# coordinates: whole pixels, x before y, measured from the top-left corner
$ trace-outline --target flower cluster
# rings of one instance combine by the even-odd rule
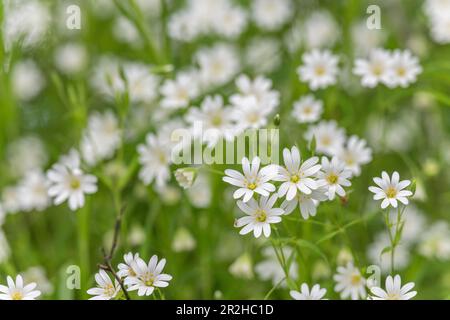
[[[425,12],[428,17],[431,28],[431,35],[434,41],[441,44],[446,44],[450,43],[450,33],[449,29],[450,25],[450,1],[443,0],[426,0],[424,6]]]
[[[122,286],[125,287],[127,291],[137,291],[138,296],[148,296],[152,294],[156,288],[162,288],[168,286],[172,276],[168,274],[162,273],[166,263],[166,259],[162,259],[158,261],[158,257],[154,254],[147,264],[137,253],[134,254],[130,252],[124,255],[124,262],[119,264],[117,275],[122,283],[121,285],[116,278],[113,282],[108,274],[104,270],[100,270],[99,273],[95,274],[95,280],[98,286],[88,290],[87,293],[94,296],[90,300],[109,300],[117,298]]]

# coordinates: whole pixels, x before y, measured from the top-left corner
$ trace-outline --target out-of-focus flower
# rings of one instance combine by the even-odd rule
[[[192,187],[187,190],[187,195],[192,205],[197,208],[206,208],[210,205],[212,196],[211,190],[211,186],[208,177],[204,174],[199,174]]]
[[[43,143],[41,139],[35,136],[25,136],[8,145],[7,150],[7,155],[9,170],[12,175],[16,176],[24,176],[28,172],[38,169],[41,169],[47,162],[48,157]]]
[[[302,58],[303,60],[303,65],[297,68],[297,72],[301,81],[308,83],[311,90],[323,89],[336,83],[337,78],[339,58],[327,50],[321,51],[315,49],[310,52],[305,53]]]
[[[37,97],[45,86],[46,82],[43,74],[34,61],[30,60],[24,60],[19,62],[15,65],[12,70],[12,83],[13,91],[16,97],[21,100],[25,101],[29,101]]]
[[[266,281],[270,279],[273,285],[280,285],[282,288],[287,286],[286,280],[283,280],[286,276],[285,272],[280,264],[278,260],[275,252],[272,247],[266,247],[262,250],[262,254],[265,259],[255,265],[255,271],[259,278]],[[293,258],[288,271],[288,275],[291,280],[296,281],[298,278],[298,263]],[[291,255],[295,254],[292,248],[288,246],[285,246],[281,249],[286,260],[290,259]]]
[[[84,133],[83,139],[81,143],[81,150],[83,157],[87,164],[94,165],[103,160],[110,159],[119,146],[121,141],[121,132],[118,121],[114,113],[110,111],[107,111],[103,113],[96,112],[90,115],[88,125]]]
[[[28,211],[34,210],[41,211],[45,210],[51,203],[48,193],[50,183],[42,171],[37,170],[35,171],[30,171],[24,178],[20,184],[19,190],[21,197],[21,206],[23,210]]]
[[[10,50],[14,43],[20,41],[24,47],[33,47],[41,43],[46,35],[50,25],[51,19],[49,8],[42,1],[32,0],[27,1],[8,1],[8,5],[4,6],[4,19],[2,29],[4,40],[6,50]]]
[[[347,169],[351,171],[354,176],[359,176],[361,172],[361,165],[364,165],[368,163],[372,160],[372,150],[367,146],[367,142],[363,139],[358,138],[357,136],[353,135],[347,141],[345,147],[338,151],[337,154],[338,158],[345,163]]]
[[[254,0],[252,3],[251,11],[255,22],[261,29],[266,30],[275,30],[279,28],[283,25],[288,22],[291,17],[293,12],[292,8],[292,4],[291,0]]]
[[[204,48],[197,52],[196,59],[200,68],[200,78],[204,87],[218,86],[226,83],[231,80],[234,75],[239,72],[240,64],[235,48],[228,44],[220,43],[210,48]]]
[[[172,249],[176,252],[181,252],[192,251],[196,246],[196,241],[195,239],[189,231],[185,228],[180,228],[176,231],[172,244]]]
[[[311,125],[308,129],[304,136],[310,143],[314,138],[316,145],[316,151],[331,156],[335,155],[339,150],[341,150],[345,142],[345,131],[343,128],[339,128],[334,120],[328,121],[322,121],[315,125]]]
[[[337,268],[337,272],[333,277],[336,283],[334,290],[340,293],[341,298],[344,299],[351,297],[352,300],[364,299],[366,296],[366,280],[361,274],[359,270],[354,266],[352,262],[348,262],[346,266],[340,266]]]
[[[313,95],[308,95],[301,97],[298,101],[294,102],[294,108],[293,106],[292,116],[300,123],[307,123],[314,122],[320,119],[320,117],[323,111],[323,102],[315,99]]]
[[[229,268],[229,272],[234,276],[238,278],[247,279],[252,279],[254,275],[253,274],[253,267],[252,260],[249,254],[245,253],[240,256],[231,264]]]
[[[368,245],[367,250],[367,254],[371,262],[376,265],[380,267],[382,272],[386,273],[391,270],[392,262],[391,251],[387,251],[383,252],[386,248],[391,246],[390,238],[387,233],[383,232],[376,235],[372,243]],[[399,270],[407,267],[410,261],[410,250],[408,246],[407,247],[407,242],[402,240],[399,244],[396,245],[394,253],[395,255],[394,260],[395,268]]]
[[[33,282],[37,284],[37,286],[44,295],[47,294],[51,294],[53,291],[53,286],[49,279],[47,278],[46,273],[44,268],[40,266],[34,266],[29,268],[24,272],[22,274],[24,281],[24,282],[31,283]]]
[[[308,49],[320,48],[327,47],[331,47],[336,42],[340,35],[340,29],[332,15],[327,11],[322,10],[320,11],[316,11],[309,15],[303,26],[304,37],[304,41]]]
[[[171,162],[170,157],[170,147],[161,143],[161,139],[153,134],[148,134],[146,137],[146,144],[141,144],[138,146],[139,160],[142,166],[142,168],[139,173],[140,178],[147,186],[155,180],[158,187],[164,187],[170,178],[169,166]]]
[[[86,49],[83,45],[76,43],[67,43],[57,48],[54,57],[55,64],[58,69],[65,74],[70,75],[79,73],[84,70],[86,66],[88,61],[88,57]]]
[[[450,259],[450,231],[447,221],[438,221],[429,227],[420,237],[419,243],[418,247],[419,253],[428,258],[433,258],[445,261]]]
[[[244,60],[246,65],[248,65],[254,72],[259,73],[267,74],[273,71],[281,65],[282,59],[282,49],[278,40],[272,37],[264,36],[265,37],[257,36],[259,37],[254,37],[248,41],[248,44],[245,49]]]
[[[189,102],[199,94],[199,86],[196,72],[190,71],[192,72],[182,72],[178,74],[174,80],[170,79],[166,80],[161,87],[160,90],[163,97],[161,101],[161,105],[163,108],[172,109],[184,108],[188,106]]]

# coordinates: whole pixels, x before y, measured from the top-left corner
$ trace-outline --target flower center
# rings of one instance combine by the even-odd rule
[[[353,286],[359,285],[361,281],[361,275],[359,274],[352,274],[351,277],[350,281]]]
[[[383,73],[383,69],[380,64],[376,64],[372,67],[372,71],[374,75],[379,76]]]
[[[387,300],[400,300],[400,297],[398,293],[389,293],[387,296]]]
[[[135,277],[136,275],[136,274],[133,269],[134,268],[130,267],[128,269],[128,273],[130,277]]]
[[[267,219],[267,215],[265,211],[260,209],[258,209],[255,214],[255,217],[256,221],[261,222],[265,222]]]
[[[247,188],[251,190],[257,189],[255,188],[257,187],[255,183],[249,183],[248,185],[247,183]]]
[[[395,198],[397,194],[397,190],[393,187],[391,186],[387,188],[386,192],[385,192],[387,197],[390,198]]]
[[[114,286],[111,284],[106,284],[108,285],[104,288],[105,292],[105,295],[109,296],[113,296],[115,292]]]
[[[402,77],[406,75],[406,69],[403,67],[399,67],[398,66],[397,71],[398,76]]]
[[[304,114],[311,114],[312,112],[312,107],[310,106],[305,106],[303,110]]]
[[[153,273],[148,273],[145,275],[144,282],[146,286],[153,286],[155,279],[155,277]]]
[[[330,184],[336,184],[338,180],[338,176],[336,174],[332,173],[328,175],[326,179]]]
[[[211,120],[211,124],[215,127],[217,127],[221,125],[222,125],[222,119],[221,115],[215,115]]]
[[[331,143],[331,138],[328,136],[323,136],[321,140],[321,143],[324,145],[330,145]]]
[[[320,66],[316,66],[315,71],[315,72],[317,76],[321,76],[325,75],[325,73],[326,69],[323,66],[319,65]]]
[[[297,175],[292,175],[291,178],[291,182],[296,183],[300,180],[300,177]]]
[[[14,292],[11,296],[12,300],[22,300],[23,298],[23,296],[21,292]]]
[[[72,176],[70,180],[70,188],[74,190],[76,190],[80,188],[81,184],[81,183],[78,177]]]

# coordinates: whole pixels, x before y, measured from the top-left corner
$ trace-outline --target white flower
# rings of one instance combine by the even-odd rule
[[[267,30],[275,30],[279,28],[289,20],[293,13],[292,2],[289,0],[254,0],[252,3],[251,11],[253,15],[253,18],[258,26],[262,29]]]
[[[390,84],[392,86],[400,86],[404,88],[408,87],[412,83],[416,81],[417,77],[422,71],[422,67],[420,66],[418,58],[412,55],[412,53],[408,50],[400,51],[402,50],[395,50],[392,54],[391,62],[392,74]]]
[[[310,158],[302,162],[298,148],[294,146],[290,150],[286,148],[283,151],[283,156],[285,167],[279,166],[279,175],[274,180],[283,182],[278,189],[278,196],[281,197],[286,196],[286,200],[289,201],[293,199],[297,194],[297,192],[301,192],[305,194],[311,194],[312,190],[317,189],[317,184],[313,176],[318,173],[321,168],[320,164],[317,164],[320,158],[316,157]]]
[[[72,211],[74,211],[84,206],[85,202],[85,194],[92,194],[97,192],[97,178],[92,175],[84,174],[80,168],[71,166],[67,163],[60,162],[54,165],[47,173],[47,177],[51,184],[48,190],[48,195],[54,198],[54,204],[59,205],[68,199],[69,207]]]
[[[48,157],[42,140],[36,136],[28,135],[30,136],[25,136],[9,144],[7,148],[7,157],[10,173],[15,176],[22,176],[30,171],[42,168],[47,162]]]
[[[293,290],[290,291],[290,294],[293,299],[298,300],[322,300],[325,295],[327,291],[325,288],[320,288],[319,284],[315,284],[310,290],[307,284],[303,283],[301,286],[301,290],[300,292]]]
[[[117,275],[122,278],[130,277],[134,277],[136,276],[136,272],[133,268],[133,266],[139,257],[139,253],[135,253],[134,256],[132,252],[127,252],[129,253],[124,254],[123,259],[124,259],[124,263],[119,263],[118,268]]]
[[[105,270],[101,270],[95,274],[95,281],[98,287],[92,288],[87,291],[87,293],[95,297],[89,298],[89,300],[110,300],[115,298],[120,289],[120,286],[116,279],[114,279],[114,284],[111,279]]]
[[[207,96],[203,101],[200,108],[191,108],[186,116],[186,120],[192,127],[194,138],[200,138],[202,142],[206,142],[211,149],[213,147],[218,143],[221,138],[225,138],[228,142],[234,139],[237,130],[232,117],[232,107],[224,106],[223,99],[219,94],[214,96]]]
[[[322,89],[327,87],[336,83],[336,78],[338,71],[338,66],[339,58],[327,50],[321,51],[315,49],[310,52],[305,53],[302,58],[303,60],[303,65],[298,68],[297,71],[301,81],[309,83],[309,87],[313,90]]]
[[[167,181],[170,180],[170,173],[169,166],[171,162],[170,159],[170,148],[167,144],[163,144],[160,138],[152,134],[148,134],[146,137],[146,144],[140,144],[138,147],[139,161],[142,166],[142,168],[139,173],[140,179],[147,185],[151,184],[155,179],[157,187],[162,187],[166,185]]]
[[[38,96],[44,87],[46,83],[44,76],[42,72],[33,60],[25,60],[19,62],[13,66],[11,77],[13,91],[16,97],[24,101],[29,101]]]
[[[315,99],[313,95],[307,95],[302,97],[294,103],[293,111],[292,112],[292,116],[300,123],[305,123],[314,122],[320,119],[320,117],[323,111],[323,105],[322,101]]]
[[[355,267],[354,267],[352,262],[348,262],[346,266],[339,266],[337,269],[337,274],[334,275],[333,278],[336,282],[334,290],[340,293],[341,298],[344,299],[351,297],[352,300],[356,300],[366,297],[366,290],[365,288],[366,284],[366,280],[361,274],[359,270]]]
[[[262,196],[258,202],[252,198],[247,202],[238,201],[237,205],[247,216],[237,219],[234,225],[239,228],[243,227],[240,231],[241,236],[247,234],[253,231],[255,238],[259,238],[263,232],[265,237],[269,237],[271,233],[271,229],[270,224],[281,222],[281,215],[285,212],[280,208],[273,208],[273,207],[278,197],[275,193],[270,197]]]
[[[87,164],[93,165],[102,160],[110,159],[118,148],[121,142],[121,132],[118,121],[114,113],[110,111],[107,111],[103,113],[94,113],[90,115],[87,129],[84,132],[84,136],[81,145],[81,149],[83,157]]]
[[[148,103],[152,102],[156,99],[158,90],[157,90],[159,81],[157,77],[149,71],[150,66],[140,63],[126,63],[123,67],[124,73],[127,80],[127,87],[129,95],[131,102],[138,103]]]
[[[18,212],[22,210],[23,208],[23,203],[21,195],[21,191],[19,187],[17,186],[7,186],[2,190],[1,201],[3,205],[3,209],[4,209],[6,213],[11,213],[13,214]]]
[[[337,156],[340,160],[344,162],[348,170],[352,171],[353,175],[359,176],[361,172],[361,165],[369,163],[372,159],[372,150],[367,146],[367,142],[363,139],[359,139],[357,136],[353,135],[347,140],[346,146],[337,152]]]
[[[23,278],[24,282],[31,283],[31,282],[35,282],[40,290],[42,294],[50,294],[53,292],[54,288],[51,282],[46,275],[46,272],[44,268],[40,266],[32,266],[22,273]]]
[[[214,15],[212,18],[212,29],[219,34],[230,38],[234,38],[241,34],[244,30],[247,24],[247,16],[246,12],[238,6],[233,6],[231,1],[213,1],[222,4],[221,7],[217,8],[212,14]]]
[[[166,80],[160,88],[160,91],[163,97],[161,101],[161,105],[163,108],[172,109],[184,108],[188,106],[189,102],[199,94],[198,81],[194,72],[183,72],[178,74],[174,80],[170,79]]]
[[[314,137],[316,145],[316,151],[331,156],[335,155],[338,151],[342,149],[345,141],[345,130],[338,127],[336,122],[333,120],[329,121],[322,121],[316,125],[310,126],[304,136],[310,142]]]
[[[237,131],[239,132],[243,131],[247,129],[258,129],[265,126],[267,123],[267,119],[272,110],[258,103],[257,99],[253,96],[249,96],[239,99],[239,104],[234,107],[231,117],[237,124]]]
[[[172,244],[172,249],[176,252],[181,252],[192,251],[196,246],[196,241],[195,239],[189,231],[185,228],[179,228],[175,233],[174,238]]]
[[[244,253],[235,260],[230,266],[228,270],[234,276],[238,278],[247,279],[251,279],[253,278],[252,261],[250,256],[248,253]]]
[[[37,45],[43,40],[50,25],[51,19],[49,8],[40,1],[31,0],[29,1],[7,1],[12,5],[7,5],[6,1],[2,4],[5,10],[3,13],[4,18],[2,28],[5,46],[7,50],[11,49],[14,42],[19,41],[24,47],[32,47]]]
[[[430,258],[434,258],[445,261],[450,259],[450,230],[447,222],[442,220],[436,222],[427,230],[420,236],[419,245],[419,253],[426,257]]]
[[[352,72],[356,75],[361,76],[361,84],[366,87],[372,88],[376,86],[380,83],[382,83],[386,85],[390,85],[391,81],[392,73],[392,67],[391,69],[392,61],[391,55],[388,51],[381,49],[375,49],[370,52],[369,59],[357,59],[355,62],[355,66]]]
[[[21,275],[17,275],[15,282],[12,277],[8,276],[7,281],[8,286],[0,285],[0,300],[35,300],[42,293],[38,290],[34,290],[37,285],[33,282],[25,285],[23,279]]]
[[[246,75],[240,75],[235,82],[237,87],[239,91],[239,94],[235,94],[230,97],[230,101],[233,105],[237,106],[241,106],[241,100],[253,95],[260,108],[267,108],[271,111],[279,105],[280,95],[278,91],[272,90],[272,82],[270,79],[260,76],[256,77],[253,81]]]
[[[262,253],[264,260],[259,263],[255,265],[255,271],[259,277],[263,280],[270,280],[274,286],[279,285],[282,287],[286,287],[286,281],[282,279],[286,278],[285,271],[284,271],[278,260],[277,255],[272,247],[268,246],[263,249]],[[298,277],[298,265],[294,258],[291,262],[288,272],[289,279],[296,281]],[[291,255],[295,255],[295,251],[289,246],[284,246],[281,250],[285,258],[286,259],[290,259]]]
[[[123,283],[128,286],[128,290],[133,291],[138,290],[138,296],[147,296],[151,295],[156,287],[166,287],[169,285],[168,281],[172,279],[171,275],[161,273],[166,263],[166,259],[161,259],[158,263],[158,259],[156,255],[153,255],[150,260],[148,264],[147,264],[139,257],[133,261],[131,265],[133,269],[136,273],[136,277],[127,277]]]
[[[88,295],[94,295],[88,300],[110,300],[115,298],[120,289],[120,285],[115,278],[113,283],[108,274],[103,270],[99,270],[99,273],[95,273],[95,280],[98,286],[87,290]]]
[[[285,211],[285,214],[289,214],[293,212],[297,205],[299,206],[300,213],[305,220],[311,216],[315,216],[317,212],[317,207],[320,202],[328,200],[327,192],[327,188],[322,187],[314,190],[309,194],[305,194],[299,191],[296,196],[292,200],[288,201],[286,200],[281,204],[281,208]]]
[[[370,288],[372,295],[368,299],[375,300],[409,300],[416,296],[417,292],[415,291],[410,291],[415,285],[412,281],[402,286],[401,283],[401,279],[400,275],[396,275],[393,277],[389,275],[386,279],[385,285],[386,291],[379,287],[375,286]]]
[[[223,181],[240,188],[233,193],[234,200],[243,197],[243,202],[248,202],[253,196],[255,192],[263,196],[269,197],[270,192],[275,192],[275,186],[271,183],[268,182],[277,175],[277,167],[272,165],[267,166],[259,170],[260,165],[260,161],[259,157],[253,157],[251,165],[248,158],[244,157],[242,161],[243,174],[235,170],[229,169],[225,170],[225,177],[223,177]]]
[[[198,52],[196,56],[200,69],[200,76],[203,83],[206,87],[221,85],[231,80],[234,75],[238,72],[240,67],[238,57],[233,47],[227,44],[216,44],[215,47],[202,49]]]
[[[247,44],[245,49],[244,56],[244,60],[246,64],[251,70],[257,74],[261,73],[266,74],[273,72],[277,68],[279,67],[282,61],[282,49],[280,41],[276,38],[272,36],[257,36],[250,39]]]
[[[341,197],[345,196],[345,191],[342,187],[347,187],[351,185],[351,182],[348,180],[352,175],[351,171],[345,168],[345,164],[336,157],[333,157],[331,161],[326,157],[322,157],[322,161],[321,163],[322,167],[317,176],[318,179],[317,184],[319,186],[326,187],[329,200],[333,200],[336,194]]]
[[[176,170],[174,174],[176,179],[178,183],[182,188],[186,189],[190,188],[193,184],[196,178],[197,174],[197,169],[195,168],[191,168],[187,167],[189,168],[180,168]]]
[[[50,199],[48,195],[49,182],[45,176],[44,173],[39,170],[33,170],[28,173],[20,184],[19,188],[22,200],[21,199],[22,205],[24,210],[29,211],[33,210],[42,211],[46,209],[51,203]]]
[[[331,47],[336,41],[339,37],[340,33],[340,28],[331,14],[328,11],[322,10],[320,11],[316,11],[311,14],[309,14],[307,19],[302,30],[304,39],[306,45],[309,49],[325,47]]]
[[[88,57],[86,49],[83,45],[76,43],[67,43],[57,48],[54,57],[55,64],[58,69],[62,72],[68,75],[75,74],[81,72],[85,68],[87,63]]]
[[[370,191],[375,194],[373,198],[375,200],[379,200],[383,199],[381,204],[381,208],[384,209],[390,205],[396,209],[399,201],[405,205],[409,203],[407,197],[411,196],[412,192],[408,190],[402,190],[409,186],[411,182],[407,180],[400,181],[400,176],[396,171],[392,174],[392,178],[383,170],[381,178],[377,177],[373,178],[373,180],[377,185],[377,187],[373,186],[369,187]]]

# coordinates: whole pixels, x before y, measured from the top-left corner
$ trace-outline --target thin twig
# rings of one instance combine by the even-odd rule
[[[112,266],[111,261],[114,255],[115,251],[117,247],[119,235],[121,227],[122,220],[126,207],[127,206],[123,205],[120,210],[116,219],[115,224],[114,230],[113,241],[108,255],[103,247],[101,250],[104,258],[104,264],[99,264],[99,268],[100,268],[111,273],[118,282],[127,300],[131,300],[122,280],[117,274]]]

